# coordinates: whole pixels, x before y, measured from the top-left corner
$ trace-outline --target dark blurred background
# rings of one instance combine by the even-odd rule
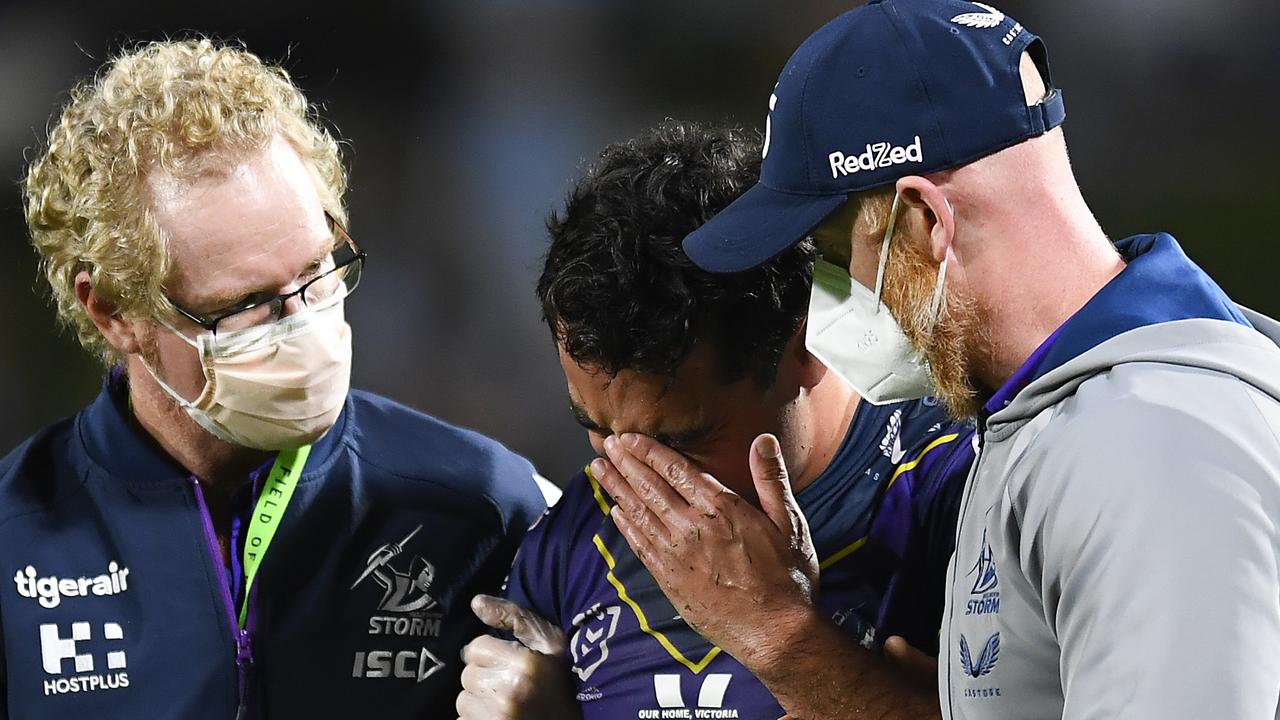
[[[17,187],[26,161],[72,84],[131,42],[196,32],[241,40],[262,57],[282,63],[350,144],[352,233],[372,254],[365,281],[347,308],[356,339],[355,384],[492,435],[528,457],[559,483],[589,459],[590,448],[568,412],[563,380],[532,292],[544,248],[543,218],[562,200],[568,181],[608,142],[625,138],[667,117],[726,121],[762,129],[769,92],[791,51],[823,22],[858,3],[745,0],[565,0],[325,3],[310,1],[190,3],[0,1],[0,248],[0,399],[0,454],[48,422],[73,412],[96,394],[103,372],[57,324],[24,229]],[[1237,300],[1272,315],[1280,313],[1276,279],[1280,256],[1270,217],[1277,208],[1280,2],[1272,0],[1079,0],[1051,2],[1009,1],[997,6],[1045,38],[1068,107],[1067,138],[1084,193],[1111,236],[1168,230]]]

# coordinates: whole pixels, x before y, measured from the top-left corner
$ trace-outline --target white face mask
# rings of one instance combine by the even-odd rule
[[[349,390],[351,361],[351,330],[344,318],[342,293],[334,300],[321,306],[295,312],[273,323],[231,332],[202,332],[194,341],[166,324],[176,335],[197,349],[207,383],[195,401],[187,401],[166,383],[144,359],[143,364],[161,387],[199,424],[214,436],[233,444],[261,450],[292,449],[316,440],[335,423]]]
[[[889,245],[896,223],[900,199],[895,197],[880,253],[875,292],[852,279],[845,269],[822,260],[816,260],[806,333],[806,346],[809,351],[848,383],[865,399],[876,405],[922,398],[934,392],[928,365],[912,345],[881,299]],[[931,322],[936,322],[940,312],[947,264],[943,262],[940,267],[930,313]]]

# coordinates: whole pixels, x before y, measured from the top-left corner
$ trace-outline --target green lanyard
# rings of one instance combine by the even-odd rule
[[[245,578],[245,587],[239,615],[239,627],[245,629],[252,587],[260,565],[275,535],[285,511],[290,501],[311,449],[310,444],[293,450],[280,451],[271,469],[257,501],[247,532],[242,555]]]

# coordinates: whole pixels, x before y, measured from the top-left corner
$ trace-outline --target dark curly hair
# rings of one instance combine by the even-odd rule
[[[547,222],[551,243],[537,287],[545,318],[557,342],[578,365],[600,369],[612,376],[624,369],[671,378],[697,342],[710,342],[719,351],[721,381],[731,383],[750,373],[762,387],[773,384],[781,354],[806,314],[815,250],[807,239],[759,268],[736,274],[712,274],[695,266],[682,251],[682,240],[758,181],[762,155],[759,134],[715,125],[668,120],[632,139],[609,145],[571,190],[563,212],[551,214]]]

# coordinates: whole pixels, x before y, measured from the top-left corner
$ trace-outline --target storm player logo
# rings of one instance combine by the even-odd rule
[[[407,543],[423,528],[419,525],[398,543],[389,543],[382,546],[371,555],[364,570],[352,585],[352,590],[371,576],[385,590],[377,610],[393,613],[408,613],[430,610],[438,604],[429,593],[435,570],[433,565],[420,556],[414,556],[406,572],[397,569],[392,563],[402,554]]]

